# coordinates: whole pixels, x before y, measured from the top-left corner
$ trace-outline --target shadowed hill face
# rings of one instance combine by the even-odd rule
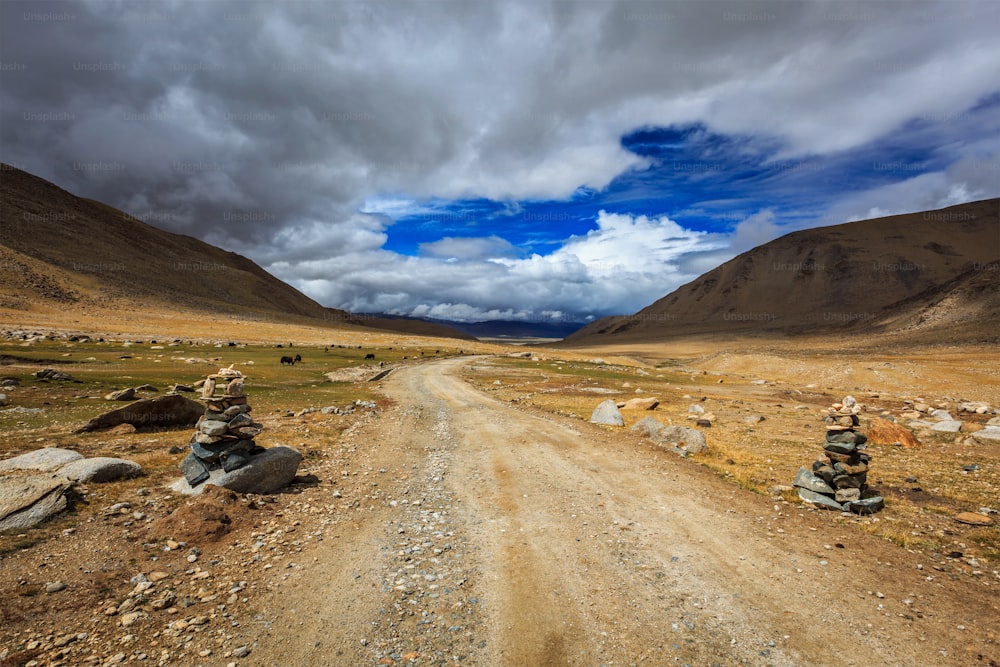
[[[102,203],[77,197],[49,182],[4,164],[0,172],[0,309],[25,310],[36,308],[70,312],[75,309],[144,312],[155,309],[204,312],[220,320],[282,321],[290,317],[318,320],[328,326],[362,326],[419,335],[471,338],[445,326],[408,320],[392,321],[352,315],[344,311],[327,308],[273,276],[246,257],[210,245],[192,237],[165,232]]]
[[[1000,200],[992,199],[939,210],[889,217],[796,232],[748,251],[682,287],[634,315],[601,319],[566,339],[572,344],[648,340],[694,334],[738,334],[751,332],[793,334],[822,334],[840,330],[884,332],[948,327],[950,334],[975,337],[1000,322],[1000,310],[987,294],[1000,288]],[[934,324],[916,325],[919,311],[940,301]],[[943,300],[948,292],[958,290],[946,304]]]
[[[217,310],[221,316],[237,316],[264,311],[319,318],[348,317],[347,312],[330,310],[267,273],[249,259],[215,247],[194,238],[162,231],[104,204],[74,196],[52,184],[24,172],[6,167],[0,173],[0,252],[6,269],[0,278],[9,293],[36,303],[55,299],[63,304],[98,305],[120,300],[143,308],[161,303],[176,307]]]

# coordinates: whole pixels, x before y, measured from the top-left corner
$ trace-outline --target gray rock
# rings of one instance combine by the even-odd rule
[[[183,392],[192,393],[196,390],[194,388],[188,385],[182,384],[175,384],[172,390],[174,392]]]
[[[150,384],[145,384],[135,388],[135,391],[139,391],[158,392],[159,390],[154,386]]]
[[[245,426],[249,426],[253,424],[253,420],[247,413],[239,413],[230,419],[228,426],[233,429]]]
[[[974,439],[984,441],[996,442],[1000,441],[1000,426],[990,425],[981,430],[971,434]]]
[[[55,471],[69,463],[84,459],[83,455],[75,451],[61,448],[43,448],[25,454],[0,461],[0,471],[9,470],[30,470],[42,472],[50,472]]]
[[[664,426],[661,430],[649,436],[657,445],[671,445],[689,454],[699,454],[708,449],[708,443],[705,439],[705,434],[695,429],[684,426]]]
[[[193,441],[199,444],[208,445],[214,444],[223,439],[219,436],[211,436],[200,432],[196,432],[193,436]]]
[[[0,393],[0,407],[4,407],[4,406],[8,405],[8,398],[6,394]]]
[[[35,372],[34,375],[37,379],[48,380],[52,380],[74,382],[81,382],[70,375],[70,374],[50,368],[48,368]]]
[[[860,489],[865,487],[867,473],[859,473],[861,474],[847,475],[838,475],[833,478],[832,483],[833,487],[837,489],[846,489],[851,488]]]
[[[223,417],[230,420],[238,415],[242,413],[246,413],[251,411],[249,404],[243,404],[241,405],[233,405],[225,409],[222,413]]]
[[[126,478],[136,477],[142,474],[142,469],[140,465],[132,461],[118,458],[104,457],[95,457],[74,461],[60,468],[58,474],[76,482],[85,483],[103,483]]]
[[[73,484],[65,478],[48,475],[14,475],[0,477],[0,530],[19,529],[29,528],[62,511],[68,507],[67,495]]]
[[[962,426],[962,422],[954,420],[944,420],[934,424],[931,428],[931,430],[941,432],[959,432]]]
[[[195,487],[191,487],[183,477],[170,485],[171,490],[188,495],[201,493],[207,483],[230,489],[239,493],[272,493],[288,485],[294,478],[302,458],[299,452],[289,447],[279,446],[270,448],[252,456],[246,465],[230,472],[219,469],[211,470],[209,479]]]
[[[823,444],[825,450],[841,454],[853,454],[856,450],[856,446],[852,443],[827,442]]]
[[[649,437],[653,437],[654,433],[658,433],[665,429],[666,427],[663,423],[653,417],[645,417],[632,426],[630,430],[638,432]]]
[[[201,404],[177,394],[170,394],[157,398],[139,400],[131,404],[96,417],[76,431],[87,432],[110,428],[127,422],[137,428],[149,427],[194,426],[202,415],[205,409]]]
[[[835,501],[834,499],[822,494],[814,492],[804,488],[798,488],[798,495],[803,500],[811,503],[822,509],[829,509],[839,511],[844,511],[845,507],[841,504]]]
[[[700,415],[705,413],[705,410],[703,406],[699,404],[693,404],[689,406],[688,411],[689,413],[696,414]]]
[[[849,502],[847,505],[850,511],[856,514],[866,515],[875,513],[884,509],[884,498],[877,496]]]
[[[115,391],[105,395],[104,399],[111,401],[130,401],[136,399],[136,390],[133,388],[126,388],[126,389]]]
[[[836,443],[851,444],[862,443],[866,441],[866,437],[862,434],[851,430],[833,431],[827,431],[826,442],[831,443]]]
[[[829,495],[831,496],[835,494],[835,490],[831,487],[821,478],[811,472],[806,467],[801,467],[799,470],[793,483],[795,487],[807,489],[814,492]]]
[[[624,420],[615,402],[611,399],[604,401],[595,408],[590,419],[591,423],[618,426],[624,426]]]
[[[201,433],[211,436],[220,436],[226,433],[229,429],[229,425],[226,421],[212,420],[206,420],[199,423],[198,428]]]
[[[954,417],[946,410],[942,409],[935,409],[929,413],[929,416],[939,421],[954,421]]]
[[[835,496],[835,500],[840,503],[846,503],[860,500],[861,493],[859,489],[846,488],[837,490]]]

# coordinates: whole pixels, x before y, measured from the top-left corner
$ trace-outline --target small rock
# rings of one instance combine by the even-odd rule
[[[962,524],[981,526],[990,526],[994,524],[994,520],[990,517],[983,514],[968,512],[962,512],[955,516],[954,520]]]
[[[863,515],[873,514],[884,509],[884,498],[877,496],[849,502],[847,506],[850,511],[856,514]]]
[[[799,487],[798,492],[799,497],[803,500],[811,503],[822,509],[829,509],[839,511],[844,511],[844,507],[841,503],[837,503],[834,499],[826,495],[814,492],[808,489]]]
[[[793,483],[795,487],[806,489],[813,492],[830,496],[835,495],[835,490],[826,483],[823,479],[812,473],[805,467],[800,468]]]
[[[143,616],[143,612],[133,611],[134,612],[129,612],[122,615],[119,622],[122,627],[129,627],[133,625]]]
[[[45,589],[46,593],[54,593],[62,591],[66,589],[66,584],[61,581],[54,581],[46,584]]]
[[[133,401],[136,397],[136,392],[134,388],[127,388],[122,390],[114,391],[104,396],[105,400],[112,401]]]

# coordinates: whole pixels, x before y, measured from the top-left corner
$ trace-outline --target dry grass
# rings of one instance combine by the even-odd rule
[[[609,398],[621,401],[637,396],[656,396],[662,403],[655,411],[622,411],[627,427],[649,415],[663,422],[692,426],[687,407],[697,402],[718,418],[705,432],[710,450],[691,458],[743,489],[764,494],[776,485],[790,485],[800,465],[808,467],[822,453],[822,410],[846,394],[854,394],[869,405],[861,426],[871,439],[869,450],[873,457],[868,483],[887,500],[887,509],[875,517],[852,517],[849,521],[904,548],[963,553],[999,565],[1000,527],[971,528],[953,521],[957,513],[996,506],[1000,491],[1000,446],[975,443],[966,434],[916,433],[877,414],[898,414],[909,407],[903,401],[920,397],[934,403],[955,404],[956,398],[990,401],[996,394],[995,383],[978,384],[983,378],[964,384],[974,374],[967,370],[954,376],[964,380],[959,386],[942,387],[940,374],[928,365],[932,355],[886,356],[877,363],[844,359],[842,351],[789,352],[783,364],[774,349],[764,358],[756,351],[737,353],[730,348],[723,353],[692,345],[687,358],[678,358],[678,349],[670,348],[671,357],[658,358],[644,348],[643,365],[578,361],[560,363],[541,354],[539,361],[502,358],[479,364],[467,374],[469,381],[500,399],[587,421],[596,404]],[[904,391],[886,392],[887,377],[906,376]],[[941,354],[941,368],[955,369],[962,355]],[[810,378],[809,368],[826,381],[809,386],[789,378]],[[962,363],[989,374],[989,364],[976,364],[968,353]],[[870,380],[882,376],[881,384],[856,384],[860,370]],[[778,494],[786,502],[801,503],[795,490]],[[989,417],[964,415],[963,419],[984,421]],[[970,463],[980,466],[976,473],[963,470]],[[769,381],[765,386],[752,383],[761,376]],[[954,398],[936,398],[946,389]],[[746,418],[761,414],[765,422]],[[608,360],[613,355],[590,353]]]

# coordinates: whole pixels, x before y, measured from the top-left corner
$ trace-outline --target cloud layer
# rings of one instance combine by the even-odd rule
[[[329,306],[453,317],[575,318],[636,310],[743,248],[794,228],[999,194],[997,92],[1000,79],[1000,4],[988,1],[892,2],[472,2],[117,2],[109,0],[0,3],[0,156],[3,160],[165,227],[248,255]],[[854,181],[844,176],[804,213],[794,172],[760,186],[764,195],[751,200],[732,174],[760,159],[801,165],[817,159],[836,166],[848,155],[875,163],[874,146],[903,166]],[[687,140],[691,170],[623,141],[640,129],[701,127],[708,136],[731,138],[726,144]],[[803,184],[819,187],[823,179],[809,171]],[[908,172],[907,149],[922,166]]]

